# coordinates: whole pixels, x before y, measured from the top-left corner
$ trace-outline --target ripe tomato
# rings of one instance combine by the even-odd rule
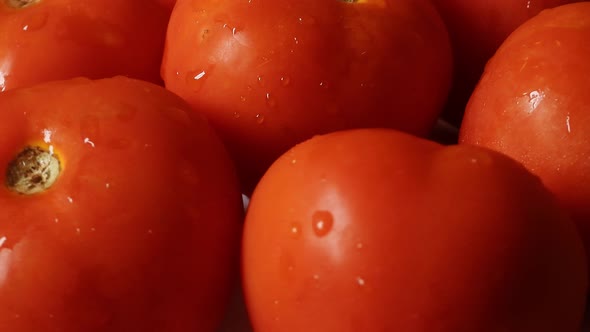
[[[420,0],[384,0],[332,1],[300,0],[248,1],[178,0],[170,21],[162,69],[163,78],[167,87],[206,114],[224,139],[238,164],[247,191],[252,187],[272,162],[293,145],[316,134],[352,127],[391,127],[426,136],[443,106],[450,85],[451,63],[450,46],[445,28],[437,12],[429,2]]]
[[[162,82],[159,73],[169,13],[153,0],[89,0],[85,1],[71,0],[8,0],[0,2],[0,91],[27,86],[42,82],[84,76],[92,78],[103,78],[118,75],[124,75],[157,83]]]
[[[122,77],[95,81],[78,79],[13,90],[0,94],[0,172],[2,179],[0,194],[0,331],[21,332],[114,332],[145,331],[152,332],[214,331],[221,320],[232,284],[230,278],[236,267],[241,219],[243,214],[237,177],[229,158],[220,141],[202,118],[189,115],[186,104],[178,97],[158,86]]]
[[[465,146],[448,147],[390,130],[362,129],[319,136],[297,146],[274,163],[254,191],[246,218],[243,246],[243,268],[245,295],[255,332],[346,332],[371,331],[438,332],[557,331],[578,332],[584,310],[587,272],[582,244],[573,224],[562,212],[541,182],[513,160],[487,149]]]
[[[444,117],[453,123],[459,125],[469,98],[482,74],[485,65],[508,35],[520,25],[544,9],[577,1],[569,0],[496,0],[492,1],[438,0],[432,0],[438,8],[448,28],[454,52],[454,80]]]
[[[166,8],[170,10],[172,10],[176,2],[176,0],[156,0]]]
[[[540,176],[546,185],[553,191],[579,224],[585,242],[590,250],[590,110],[587,99],[590,83],[590,43],[590,1],[563,6],[543,12],[523,25],[509,37],[490,62],[468,105],[460,135],[460,142],[485,146],[502,152],[521,162],[530,170]]]

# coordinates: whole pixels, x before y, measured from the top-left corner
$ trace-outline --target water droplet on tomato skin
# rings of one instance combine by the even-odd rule
[[[264,87],[265,85],[265,80],[263,76],[259,75],[258,77],[257,75],[257,82],[260,87]]]
[[[299,223],[295,222],[294,222],[290,224],[289,233],[290,237],[295,239],[300,237],[301,233],[301,226]]]
[[[288,76],[282,76],[280,79],[280,81],[281,85],[285,87],[290,85],[290,77]]]
[[[41,12],[39,13],[35,13],[31,15],[30,15],[23,20],[22,30],[28,32],[36,31],[41,29],[42,28],[47,24],[49,15],[45,12]]]
[[[363,278],[359,276],[356,278],[356,282],[360,288],[361,287],[362,287],[366,285],[366,280]]]
[[[327,235],[331,231],[333,227],[333,218],[332,214],[328,211],[320,211],[322,210],[314,212],[312,216],[312,228],[314,232],[318,237],[322,237]]]
[[[263,124],[265,120],[265,116],[261,114],[256,114],[255,119],[256,117],[256,123],[260,125],[262,125]]]
[[[316,23],[316,19],[313,17],[308,15],[304,15],[297,18],[298,23],[302,25],[315,25]]]
[[[187,74],[186,79],[186,83],[187,85],[192,91],[197,92],[201,90],[203,86],[203,85],[208,77],[208,72],[205,70],[195,70],[197,71],[192,71]]]

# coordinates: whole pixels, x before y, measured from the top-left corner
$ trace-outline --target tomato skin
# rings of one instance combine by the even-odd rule
[[[125,1],[111,0],[80,1],[74,0],[42,0],[37,3],[21,9],[14,9],[4,1],[0,3],[0,91],[29,86],[46,81],[60,80],[83,76],[95,79],[123,75],[156,83],[162,84],[159,69],[161,63],[169,12],[153,0],[129,0]]]
[[[531,332],[578,331],[584,310],[587,272],[582,244],[573,224],[562,212],[539,180],[514,161],[496,152],[469,146],[448,147],[390,130],[364,129],[330,134],[313,138],[293,148],[274,163],[254,191],[246,217],[242,258],[245,295],[254,330],[258,332],[321,331],[325,332],[370,331],[442,332],[499,331]]]
[[[151,332],[214,331],[221,321],[231,290],[231,276],[236,272],[243,211],[237,176],[228,155],[221,142],[204,119],[195,115],[181,99],[159,86],[122,77],[99,80],[75,79],[8,91],[0,95],[0,172],[2,179],[0,190],[0,318],[0,330],[15,332],[101,332],[146,331]],[[8,190],[5,177],[10,159],[26,144],[53,146],[54,152],[62,161],[62,171],[54,185],[45,192],[30,196],[20,195]]]
[[[563,6],[543,12],[523,25],[509,37],[489,64],[483,77],[470,100],[460,132],[460,139],[462,143],[484,146],[504,153],[524,164],[529,170],[538,175],[556,195],[578,223],[586,244],[590,245],[590,207],[588,203],[590,192],[590,111],[587,100],[587,96],[590,79],[587,74],[590,70],[590,46],[587,42],[590,38],[590,3],[586,2]]]
[[[441,109],[450,86],[451,62],[450,46],[444,25],[432,4],[421,0],[367,0],[356,2],[303,0],[249,1],[179,0],[170,20],[162,69],[162,75],[167,87],[206,114],[227,144],[238,165],[248,193],[272,162],[293,145],[315,135],[340,129],[362,127],[391,127],[421,135],[428,133]]]
[[[545,9],[580,1],[566,0],[505,0],[483,1],[445,0],[432,0],[437,7],[448,29],[454,53],[454,67],[453,86],[450,93],[448,104],[443,115],[447,120],[459,126],[469,98],[481,76],[485,65],[505,39],[519,26]]]

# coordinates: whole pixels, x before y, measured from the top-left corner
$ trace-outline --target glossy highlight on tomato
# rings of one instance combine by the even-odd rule
[[[243,281],[247,305],[255,332],[346,332],[369,331],[439,332],[556,331],[579,332],[586,299],[587,271],[582,243],[573,223],[559,208],[555,199],[539,180],[518,163],[502,154],[483,148],[456,145],[447,147],[392,130],[362,129],[317,136],[293,148],[274,163],[254,191],[246,217],[242,255]]]
[[[239,243],[243,213],[237,176],[233,165],[221,142],[204,118],[191,112],[185,102],[160,86],[124,77],[116,77],[102,80],[77,79],[47,83],[29,88],[14,89],[0,94],[0,250],[0,330],[14,332],[127,332],[131,331],[164,332],[196,331],[215,332],[223,317],[237,270]]]
[[[314,135],[347,128],[368,127],[392,127],[419,135],[428,134],[443,106],[451,81],[451,50],[444,24],[431,3],[421,0],[374,0],[352,1],[330,0],[322,1],[312,0],[290,1],[178,0],[170,21],[162,69],[162,75],[167,88],[176,93],[206,115],[224,140],[238,165],[245,190],[249,192],[272,162],[293,145]]]
[[[88,0],[84,1],[72,0],[0,0],[0,92],[20,87],[25,87],[47,81],[67,79],[82,76],[95,79],[122,75],[161,84],[159,70],[164,46],[166,29],[170,12],[154,0]]]

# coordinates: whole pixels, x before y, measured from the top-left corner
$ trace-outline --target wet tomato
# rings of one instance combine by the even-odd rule
[[[444,24],[431,3],[421,0],[330,0],[326,1],[308,0],[241,1],[229,0],[179,0],[171,16],[162,69],[163,78],[167,87],[206,114],[225,141],[239,167],[245,187],[248,192],[272,162],[293,145],[316,134],[347,128],[364,127],[391,127],[421,135],[429,132],[442,108],[450,85],[451,65],[450,45]]]
[[[159,86],[122,77],[101,80],[75,79],[8,91],[0,95],[0,173],[2,180],[0,193],[0,330],[14,332],[118,332],[141,331],[156,332],[215,331],[223,316],[229,296],[238,258],[237,254],[243,213],[237,176],[227,153],[205,120],[187,111],[188,107],[181,99]]]
[[[512,159],[491,150],[468,146],[445,146],[391,130],[362,129],[317,136],[293,148],[274,163],[254,191],[246,218],[242,259],[246,300],[255,332],[347,332],[370,331],[438,332],[557,331],[578,332],[584,311],[587,274],[583,247],[576,229],[538,178]]]
[[[459,125],[461,120],[468,100],[483,72],[485,65],[508,35],[523,23],[545,9],[577,1],[571,0],[503,0],[486,1],[444,0],[430,0],[435,3],[448,28],[454,53],[454,80],[444,117],[454,124]]]
[[[488,65],[485,73],[469,102],[460,134],[461,142],[483,146],[500,151],[523,163],[528,169],[540,176],[543,181],[557,196],[578,224],[587,245],[590,249],[590,133],[590,107],[588,103],[588,93],[590,85],[590,43],[590,1],[563,6],[543,12],[523,25],[508,38]]]
[[[91,78],[103,78],[124,75],[161,84],[159,73],[169,12],[153,0],[93,0],[89,1],[67,0],[0,0],[0,91],[27,86],[42,82],[83,76]]]

